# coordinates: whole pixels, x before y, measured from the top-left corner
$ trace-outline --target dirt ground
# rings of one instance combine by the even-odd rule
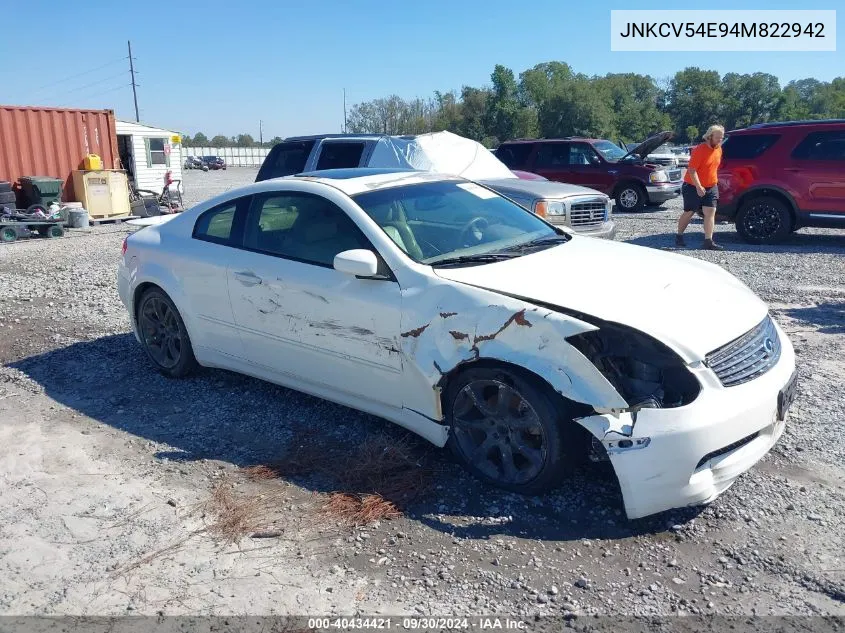
[[[379,419],[276,386],[221,371],[205,371],[186,381],[166,380],[151,369],[133,336],[115,288],[116,264],[127,225],[104,225],[54,240],[34,239],[0,247],[0,615],[150,615],[395,614],[478,615],[604,614],[845,615],[845,562],[842,555],[845,512],[845,395],[845,232],[803,230],[778,247],[750,247],[741,243],[730,225],[717,226],[725,253],[687,252],[726,267],[767,301],[797,347],[800,389],[784,437],[773,452],[709,507],[672,511],[633,522],[624,519],[615,479],[606,468],[587,467],[553,494],[530,499],[487,488],[464,473],[447,455]],[[635,215],[620,215],[618,240],[669,249],[679,207],[673,203]],[[186,172],[186,195],[193,202],[254,180],[255,170],[233,168],[225,172]],[[392,504],[361,507],[360,498],[337,493],[377,493]],[[347,520],[349,507],[382,519],[353,527]],[[697,244],[701,225],[693,224],[688,242]],[[383,513],[385,507],[401,510],[398,519]]]

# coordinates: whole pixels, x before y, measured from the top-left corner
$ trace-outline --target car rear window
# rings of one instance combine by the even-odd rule
[[[258,181],[301,173],[305,168],[308,157],[314,144],[313,140],[307,141],[283,142],[273,147],[263,164],[256,179]]]
[[[816,160],[845,160],[845,130],[838,130],[836,131],[827,131],[811,133],[796,147],[792,154],[795,159]]]
[[[320,149],[320,156],[316,166],[316,170],[355,168],[359,166],[365,146],[364,142],[325,142]]]
[[[533,147],[529,142],[525,144],[520,144],[500,146],[495,152],[496,157],[508,167],[512,169],[517,169],[526,165],[529,156]]]
[[[752,159],[761,155],[773,145],[781,136],[777,134],[742,134],[729,136],[722,145],[724,159]]]

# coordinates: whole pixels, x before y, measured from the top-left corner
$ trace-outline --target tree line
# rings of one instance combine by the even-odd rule
[[[720,123],[729,130],[760,122],[785,120],[845,118],[845,76],[826,83],[811,78],[792,81],[782,87],[777,77],[766,73],[740,74],[711,71],[689,66],[665,81],[634,73],[589,76],[574,72],[568,64],[561,62],[540,63],[516,77],[511,69],[496,64],[489,85],[480,87],[464,86],[460,91],[436,92],[433,97],[407,100],[395,95],[355,104],[347,119],[347,131],[355,133],[413,134],[447,130],[493,147],[506,139],[575,136],[605,138],[626,143],[640,141],[659,131],[674,130],[676,142],[695,143],[710,124]]]
[[[202,131],[193,136],[182,134],[182,145],[186,147],[259,147],[269,148],[281,142],[281,138],[277,136],[268,141],[260,142],[256,141],[250,134],[240,134],[232,136],[217,135],[209,139]]]

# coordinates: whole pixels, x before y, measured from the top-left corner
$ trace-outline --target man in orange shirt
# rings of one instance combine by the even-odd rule
[[[721,145],[724,137],[724,128],[719,125],[711,125],[703,137],[704,141],[692,150],[688,167],[681,190],[684,206],[684,210],[679,219],[675,246],[682,247],[686,246],[683,234],[695,213],[700,210],[703,215],[704,243],[702,248],[709,250],[725,250],[713,241],[713,234],[718,193],[718,182],[717,173],[722,157]]]

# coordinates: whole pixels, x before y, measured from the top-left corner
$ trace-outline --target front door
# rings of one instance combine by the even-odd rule
[[[603,160],[589,143],[571,143],[569,157],[569,182],[604,192],[609,192],[612,184],[612,176],[608,173]]]
[[[401,297],[399,284],[391,279],[361,279],[333,270],[335,254],[352,249],[374,249],[350,218],[336,205],[320,196],[298,192],[275,192],[254,196],[245,223],[244,246],[228,269],[228,282],[233,312],[249,361],[279,374],[391,406],[401,407],[401,362],[398,339],[400,331]]]
[[[828,215],[845,219],[845,130],[812,132],[796,147],[784,168],[784,175],[793,190],[804,193],[805,198],[801,210],[824,217]]]

